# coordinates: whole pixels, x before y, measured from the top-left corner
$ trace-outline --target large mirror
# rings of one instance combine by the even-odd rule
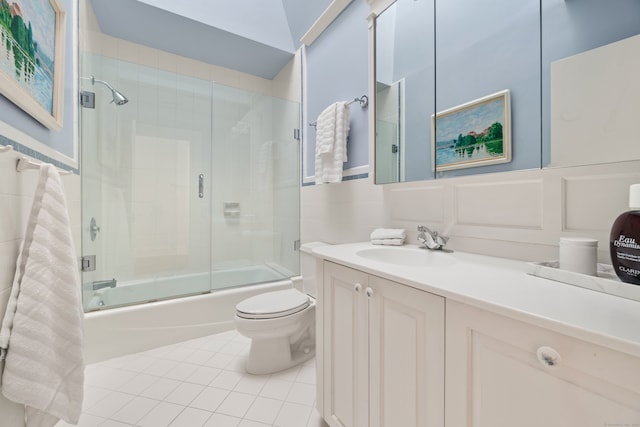
[[[631,53],[640,43],[624,40],[640,33],[640,2],[633,0],[606,2],[599,0],[544,0],[537,2],[522,0],[398,0],[377,15],[375,22],[375,128],[375,180],[377,184],[411,181],[544,167],[558,167],[628,160],[640,157],[631,127],[638,110],[633,104],[640,94],[637,79],[640,55]],[[490,96],[507,92],[506,103],[500,104],[493,117],[485,117]],[[497,140],[488,132],[497,122],[505,137]],[[610,144],[605,157],[598,147],[604,143]],[[504,159],[496,163],[485,160],[500,156]]]

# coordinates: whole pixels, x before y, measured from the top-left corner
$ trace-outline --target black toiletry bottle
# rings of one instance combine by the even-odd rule
[[[629,195],[629,204],[630,210],[620,215],[615,221],[612,227],[610,235],[610,254],[613,267],[618,277],[624,282],[640,285],[640,184],[634,184],[630,186]]]

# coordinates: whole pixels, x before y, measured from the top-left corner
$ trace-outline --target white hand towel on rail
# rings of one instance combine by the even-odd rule
[[[84,375],[83,342],[83,316],[79,272],[71,232],[63,186],[56,168],[49,164],[41,164],[39,179],[28,222],[25,237],[18,259],[10,297],[0,332],[0,353],[5,363],[2,375],[2,392],[8,399],[25,405],[27,426],[47,427],[55,425],[60,419],[73,424],[77,423],[82,408]]]
[[[343,163],[347,161],[347,138],[349,133],[350,117],[349,105],[345,102],[336,102],[327,107],[318,117],[316,124],[315,180],[317,184],[336,182],[340,182],[342,178]]]

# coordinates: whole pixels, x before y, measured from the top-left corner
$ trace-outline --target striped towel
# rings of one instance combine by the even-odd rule
[[[347,161],[347,138],[349,133],[350,119],[350,111],[347,102],[336,102],[328,107],[318,116],[316,128],[315,175],[315,180],[316,184],[336,182],[342,182],[343,163]]]
[[[63,186],[56,168],[48,164],[42,164],[39,179],[27,226],[25,237],[18,259],[10,297],[0,332],[0,358],[4,359],[5,364],[2,376],[2,393],[10,400],[25,405],[27,427],[48,427],[56,424],[60,419],[75,425],[80,417],[83,397],[84,368],[83,349],[83,318],[79,272],[71,232]]]

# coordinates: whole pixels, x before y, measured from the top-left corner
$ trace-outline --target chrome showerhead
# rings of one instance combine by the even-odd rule
[[[92,76],[90,78],[92,84],[99,83],[104,85],[111,91],[112,95],[112,102],[119,106],[127,103],[128,101],[127,97],[117,90],[110,85],[110,84],[105,81],[99,80]]]

